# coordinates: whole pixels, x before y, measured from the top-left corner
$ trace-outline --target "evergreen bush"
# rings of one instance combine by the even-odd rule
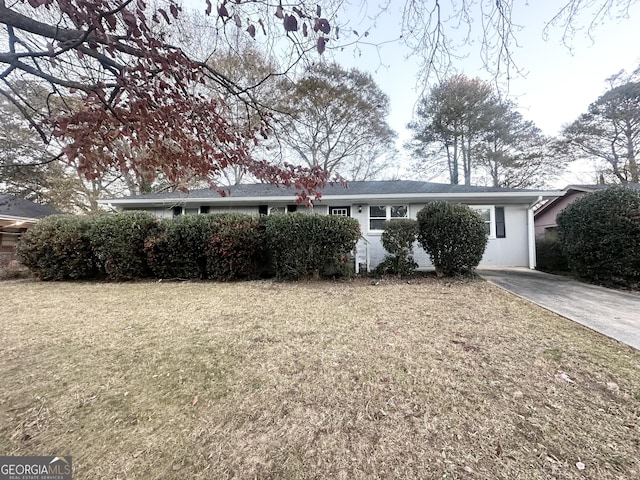
[[[459,274],[471,272],[479,263],[485,251],[488,239],[484,221],[479,214],[467,206],[440,201],[436,201],[426,205],[417,215],[418,231],[418,241],[430,257],[438,276]]]
[[[283,215],[275,215],[267,217],[265,221],[266,243],[273,260],[273,264],[277,278],[284,279],[296,279],[308,277],[318,278],[324,274],[344,271],[343,266],[347,261],[349,253],[353,250],[360,236],[359,223],[355,219],[348,217],[295,213]]]
[[[376,273],[383,274],[388,273],[402,276],[409,275],[414,272],[418,265],[413,258],[413,245],[416,240],[417,230],[417,221],[410,219],[401,219],[397,220],[384,222],[384,231],[381,237],[382,245],[389,253],[376,269]]]
[[[551,273],[561,273],[569,271],[567,258],[562,250],[562,245],[558,236],[557,232],[549,232],[544,237],[536,239],[536,247],[537,269],[543,271]]]
[[[38,278],[44,280],[75,280],[96,278],[97,269],[91,246],[89,234],[90,218],[70,215],[52,215],[42,219],[22,235],[16,250],[19,260]]]
[[[162,278],[203,279],[207,278],[207,261],[208,247],[211,237],[211,219],[209,215],[183,215],[170,219],[161,219],[156,228],[150,230],[144,244],[147,262],[154,278]]]
[[[598,283],[631,287],[638,287],[640,283],[640,191],[622,187],[615,187],[585,195],[567,206],[557,217],[558,232],[562,247],[572,271],[582,278]]]
[[[115,214],[102,214],[91,218],[89,233],[92,249],[101,275],[110,280],[122,281],[143,278],[151,275],[146,259],[145,248],[145,241],[149,235],[157,226],[157,219],[148,212],[140,211],[128,211]]]
[[[230,214],[211,215],[211,238],[208,246],[206,267],[208,274],[208,278],[222,280],[231,280],[256,276],[260,264],[265,255],[265,247],[264,226],[259,218],[246,215],[228,213]]]
[[[259,219],[246,215],[232,213],[224,214],[182,216],[160,222],[157,229],[153,230],[145,242],[145,252],[153,275],[159,278],[173,278],[230,280],[255,276],[258,264],[264,255],[264,238],[262,225]]]

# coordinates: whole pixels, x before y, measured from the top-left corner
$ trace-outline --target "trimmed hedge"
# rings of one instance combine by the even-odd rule
[[[481,260],[487,245],[488,237],[485,227],[484,221],[477,212],[465,205],[436,201],[426,205],[417,215],[418,229],[418,241],[429,255],[438,276],[467,273],[473,270]]]
[[[87,217],[81,217],[70,215],[52,215],[41,220],[23,234],[17,246],[16,251],[20,262],[24,265],[38,278],[42,280],[72,280],[91,279],[97,276],[98,272],[91,246],[90,237],[88,232],[90,224]]]
[[[567,257],[571,270],[584,279],[598,283],[631,287],[638,287],[640,283],[640,191],[622,187],[615,187],[582,196],[563,210],[557,217],[558,231],[563,251]]]
[[[353,250],[361,234],[359,224],[355,219],[348,217],[296,213],[284,215],[277,215],[266,217],[265,222],[265,232],[268,248],[272,256],[276,277],[280,279],[296,279],[308,277],[318,278],[322,275],[341,273],[349,253]]]
[[[150,232],[144,243],[144,249],[149,267],[153,276],[157,278],[207,279],[207,262],[208,246],[211,236],[211,218],[207,215],[183,215],[172,219],[162,219],[154,230]]]
[[[131,211],[115,214],[105,214],[92,217],[56,216],[44,219],[24,235],[18,250],[22,262],[38,277],[45,280],[88,279],[103,278],[119,281],[149,277],[229,280],[256,276],[271,258],[278,278],[318,277],[322,274],[342,274],[348,254],[353,250],[360,235],[359,223],[354,219],[344,217],[295,214],[259,218],[238,214],[227,214],[184,216],[169,220],[158,220],[149,213]]]
[[[256,276],[265,256],[265,241],[264,226],[259,218],[246,215],[230,214],[211,215],[211,238],[207,258],[207,265],[208,279],[229,280]]]
[[[408,275],[412,274],[418,265],[413,258],[413,245],[416,240],[417,230],[417,221],[409,219],[401,219],[397,220],[384,222],[384,231],[381,237],[382,245],[389,253],[381,263],[376,268],[376,273],[381,274],[389,273],[399,275]]]
[[[260,259],[264,256],[264,241],[263,228],[259,219],[246,215],[229,213],[225,214],[181,216],[171,220],[163,220],[147,239],[144,246],[150,268],[154,276],[160,278],[173,278],[230,280],[255,276]]]
[[[89,235],[94,256],[101,275],[108,279],[117,281],[138,279],[150,276],[151,272],[148,265],[144,249],[145,241],[149,234],[158,226],[158,220],[152,214],[142,211],[129,211],[116,214],[104,214],[93,217],[90,222]]]

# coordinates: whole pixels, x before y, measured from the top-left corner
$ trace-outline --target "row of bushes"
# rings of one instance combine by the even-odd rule
[[[254,277],[268,271],[283,279],[295,279],[326,274],[336,275],[342,273],[348,254],[353,250],[360,235],[359,225],[356,220],[344,217],[295,214],[259,218],[238,214],[183,216],[173,219],[158,219],[145,212],[124,212],[87,217],[58,215],[45,218],[24,234],[17,248],[18,257],[37,277],[44,280],[89,279],[130,280],[144,278],[175,278],[228,280]]]

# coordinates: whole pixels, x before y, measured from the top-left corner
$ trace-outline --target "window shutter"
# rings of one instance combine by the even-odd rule
[[[495,207],[495,212],[496,234],[496,238],[506,238],[505,220],[505,216],[504,207]]]

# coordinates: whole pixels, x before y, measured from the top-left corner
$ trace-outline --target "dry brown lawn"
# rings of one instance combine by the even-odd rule
[[[411,282],[284,283],[265,281],[242,283],[49,283],[17,281],[0,282],[0,454],[73,455],[75,479],[377,479],[640,479],[640,353],[479,281],[445,282],[427,278]]]

